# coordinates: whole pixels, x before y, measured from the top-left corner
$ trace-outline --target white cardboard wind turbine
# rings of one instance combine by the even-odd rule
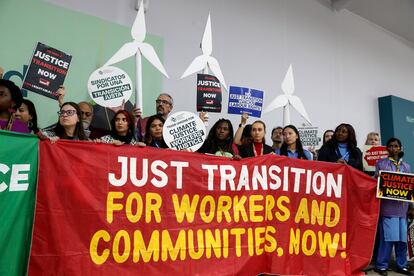
[[[192,74],[202,70],[204,74],[208,74],[208,69],[210,69],[220,82],[227,91],[227,87],[217,59],[211,56],[212,52],[212,34],[211,27],[210,14],[209,14],[202,40],[201,47],[203,55],[196,57],[185,71],[181,77],[181,79],[186,77]]]
[[[143,42],[146,36],[146,30],[144,10],[143,1],[142,1],[136,18],[134,22],[131,31],[131,35],[134,41],[126,43],[106,62],[104,66],[108,66],[126,59],[134,55],[135,55],[136,61],[136,107],[138,107],[142,110],[142,63],[141,54],[155,67],[164,75],[168,78],[168,75],[164,67],[158,57],[154,49],[150,44]]]
[[[289,67],[281,86],[282,90],[284,94],[278,96],[269,104],[265,110],[265,113],[269,112],[280,107],[284,107],[283,120],[283,125],[285,126],[290,124],[290,108],[289,110],[290,104],[307,122],[311,123],[311,122],[303,104],[299,97],[293,95],[295,89],[294,85],[294,81],[292,67],[291,63]]]

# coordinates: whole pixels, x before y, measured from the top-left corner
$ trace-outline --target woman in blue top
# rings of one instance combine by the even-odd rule
[[[333,138],[327,142],[323,145],[319,151],[318,158],[319,161],[323,161],[337,163],[347,164],[361,171],[362,171],[362,153],[357,146],[355,131],[353,127],[349,124],[343,123],[336,127]]]
[[[381,275],[387,275],[387,271],[392,249],[395,247],[396,260],[397,268],[396,272],[407,275],[411,275],[407,268],[407,214],[409,207],[409,203],[407,202],[385,199],[381,199],[380,214],[378,225],[379,231],[379,244],[375,271]],[[402,154],[403,156],[401,141],[396,138],[390,138],[386,144],[389,157],[378,161],[376,165],[376,171],[375,176],[379,176],[379,170],[387,171],[409,173],[410,171],[410,166],[402,160]]]
[[[300,136],[298,131],[296,127],[292,125],[288,125],[283,128],[282,134],[283,132],[283,141],[282,145],[280,149],[276,149],[275,153],[277,154],[286,156],[290,158],[312,160],[312,154],[308,150],[304,149],[300,140]]]

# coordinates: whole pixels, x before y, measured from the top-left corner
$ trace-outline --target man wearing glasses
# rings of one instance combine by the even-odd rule
[[[102,136],[106,135],[108,131],[107,131],[103,129],[97,128],[91,125],[94,113],[93,110],[93,106],[89,103],[84,101],[79,103],[78,104],[78,105],[81,111],[81,119],[82,123],[85,133],[86,137],[93,140],[94,139],[100,138]]]
[[[156,114],[160,115],[166,120],[173,108],[173,100],[172,96],[166,93],[161,93],[157,98],[155,102],[155,104]],[[141,117],[142,113],[140,109],[136,107],[133,111],[134,116],[137,123],[136,131],[137,139],[141,141],[145,134],[146,124],[149,117],[143,118]]]

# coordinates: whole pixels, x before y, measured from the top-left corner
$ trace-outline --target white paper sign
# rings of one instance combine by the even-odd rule
[[[303,146],[311,146],[315,147],[319,145],[320,139],[318,136],[318,127],[315,127],[310,126],[306,127],[299,127],[298,130],[300,135],[300,139],[302,143]]]
[[[116,67],[110,66],[100,68],[93,72],[89,78],[88,83],[88,89],[90,97],[98,104],[105,107],[117,107],[122,105],[123,101],[127,102],[131,96],[132,92],[132,82],[130,78],[126,72]]]
[[[206,137],[206,128],[204,124],[200,118],[196,114],[189,112],[185,111],[181,111],[173,114],[169,116],[165,123],[163,127],[163,136],[165,141],[169,148],[179,150],[188,149],[194,152],[198,150],[203,144]]]

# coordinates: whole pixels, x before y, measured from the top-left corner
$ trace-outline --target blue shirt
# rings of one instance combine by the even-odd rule
[[[287,149],[287,157],[289,158],[298,159],[298,153],[297,151],[293,152],[291,150]],[[307,160],[313,160],[313,156],[312,155],[308,150],[304,149],[303,148],[304,154]],[[275,152],[278,155],[280,155],[280,149],[276,149]]]
[[[347,144],[345,143],[338,143],[338,152],[339,154],[337,155],[341,156],[340,158],[348,162],[349,160],[349,152],[347,146]]]

